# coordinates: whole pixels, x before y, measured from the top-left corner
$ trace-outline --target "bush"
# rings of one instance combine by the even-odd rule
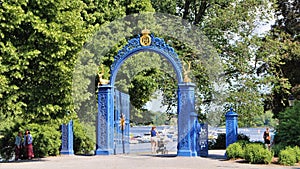
[[[241,133],[239,134],[238,135],[238,141],[242,141],[249,142],[250,140],[250,138],[246,135],[242,133]]]
[[[24,131],[24,133],[26,129],[29,129],[33,138],[33,146],[35,157],[43,157],[47,156],[52,155],[54,156],[59,154],[59,147],[61,144],[60,135],[61,135],[57,128],[55,128],[55,125],[45,124],[30,124],[28,125],[16,124],[10,128],[5,129],[4,135],[5,136],[0,139],[0,147],[2,147],[0,150],[1,157],[6,161],[12,158],[14,154],[15,146],[14,144],[16,135],[17,135],[18,131]]]
[[[279,163],[285,165],[290,165],[288,166],[294,165],[297,161],[296,154],[294,149],[290,147],[286,147],[285,149],[280,151],[279,156]]]
[[[274,155],[274,157],[278,157],[281,150],[283,150],[285,147],[285,145],[281,143],[273,145],[272,144],[271,150]]]
[[[210,147],[210,149],[226,149],[226,133],[220,133],[222,134],[218,134],[218,136],[215,142],[210,142],[212,143]],[[236,140],[241,141],[245,141],[243,142],[248,143],[250,139],[247,135],[242,134],[238,134],[238,139]]]
[[[247,144],[245,148],[244,156],[245,160],[246,160],[251,163],[256,164],[270,164],[272,160],[273,155],[272,155],[271,151],[270,151],[265,148],[261,144],[251,143],[252,144]]]
[[[242,145],[244,143],[240,142],[235,142],[237,143],[230,144],[226,149],[226,155],[228,159],[231,159],[244,158],[244,151]]]
[[[300,101],[297,101],[294,106],[286,108],[284,112],[280,112],[278,116],[279,123],[277,127],[276,128],[276,134],[275,139],[276,137],[276,143],[278,142],[282,143],[286,145],[293,146],[300,146],[300,137],[296,137],[300,135],[300,122],[299,124],[300,118],[299,114],[300,110]]]
[[[13,157],[15,148],[14,141],[15,143],[15,137],[16,137],[19,130],[19,126],[17,125],[16,125],[11,128],[4,128],[5,132],[2,132],[4,137],[0,138],[0,155],[2,159],[2,160],[7,161]]]
[[[77,120],[75,120],[73,124],[74,124],[74,144],[73,149],[74,147],[74,153],[76,154],[80,154],[89,155],[94,153],[93,151],[95,148],[95,144],[92,140],[92,139],[87,136],[88,135],[83,128],[82,124]]]
[[[60,154],[59,149],[61,145],[61,133],[59,129],[59,125],[45,125],[35,124],[31,124],[26,127],[30,130],[30,131],[33,138],[33,145],[35,157],[55,156]]]
[[[226,149],[226,133],[221,133],[220,135],[219,133],[215,143],[212,145],[212,149]]]
[[[300,162],[300,148],[297,146],[296,146],[292,149],[294,149],[296,157],[296,161],[297,163]]]

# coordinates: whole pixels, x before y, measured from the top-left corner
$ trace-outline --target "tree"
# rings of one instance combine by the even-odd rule
[[[6,85],[15,90],[8,90],[1,100],[1,112],[5,113],[14,111],[14,115],[20,115],[31,122],[46,122],[52,119],[62,119],[68,110],[72,110],[71,87],[70,83],[76,54],[83,44],[86,38],[86,33],[85,24],[80,15],[84,5],[81,1],[75,2],[66,0],[57,2],[43,1],[19,1],[15,3],[11,1],[3,2],[1,6],[1,43],[1,54],[2,64],[9,69],[3,75],[9,79]],[[19,109],[14,108],[17,104]]]
[[[261,63],[261,56],[257,54],[257,50],[262,42],[260,35],[256,31],[259,27],[261,23],[267,22],[273,18],[270,12],[273,8],[269,6],[270,1],[255,1],[251,0],[237,1],[225,1],[221,0],[213,1],[196,0],[196,1],[185,0],[183,1],[176,1],[176,7],[169,6],[176,10],[176,15],[181,17],[186,20],[195,25],[206,35],[218,52],[219,56],[222,58],[224,71],[223,76],[227,81],[222,85],[230,88],[218,96],[213,94],[207,99],[211,102],[219,98],[226,98],[218,103],[217,104],[227,105],[224,114],[228,109],[229,105],[237,105],[237,99],[234,97],[242,98],[245,100],[239,108],[240,113],[250,122],[254,120],[254,115],[263,113],[263,102],[264,98],[260,90],[263,85],[268,83],[266,79],[256,76],[257,70]],[[158,6],[162,2],[152,1],[153,5],[157,11],[169,11],[169,9],[164,6]],[[200,79],[204,79],[204,75],[200,76],[196,76],[196,81],[200,81]],[[201,72],[194,64],[195,71]],[[197,96],[198,100],[203,100],[201,96]],[[246,88],[246,90],[241,90],[242,88]],[[209,106],[210,102],[206,102]],[[206,95],[207,97],[209,92],[208,91]]]
[[[300,106],[300,102],[297,102],[293,107],[289,108],[288,108],[284,111],[279,113],[278,116],[279,123],[276,128],[276,136],[278,140],[278,143],[280,143],[286,146],[300,146],[299,141],[300,138],[298,137],[300,133],[300,127],[298,121],[300,120],[299,118]]]
[[[0,102],[1,124],[6,123],[8,126],[3,130],[8,133],[14,133],[22,127],[35,130],[34,132],[37,144],[36,149],[40,151],[36,156],[53,155],[58,154],[60,140],[57,134],[59,135],[59,126],[70,118],[76,118],[73,112],[73,102],[71,93],[72,85],[72,76],[76,55],[83,45],[90,31],[87,26],[81,15],[85,5],[81,0],[64,0],[60,1],[38,0],[29,1],[25,0],[19,1],[6,1],[0,3],[0,60],[1,64],[0,69],[1,88],[0,95],[1,99]],[[9,135],[7,139],[13,138],[15,136]],[[2,120],[3,115],[9,118]],[[53,142],[45,141],[52,138]],[[3,147],[10,143],[4,143]],[[53,136],[48,137],[51,132]],[[67,115],[68,111],[72,115]]]
[[[300,78],[299,70],[300,56],[299,54],[300,50],[299,39],[300,41],[299,34],[300,31],[299,26],[299,13],[298,11],[300,4],[297,0],[291,1],[284,0],[282,1],[278,1],[274,4],[275,8],[275,14],[276,20],[271,30],[268,35],[264,38],[264,42],[261,46],[260,53],[263,57],[264,64],[260,67],[258,73],[263,74],[268,74],[273,77],[269,77],[269,82],[271,82],[272,89],[272,93],[270,94],[267,109],[271,109],[277,118],[278,113],[284,110],[288,105],[288,99],[291,94],[296,98],[300,99],[300,89],[299,87],[300,83],[299,76]]]

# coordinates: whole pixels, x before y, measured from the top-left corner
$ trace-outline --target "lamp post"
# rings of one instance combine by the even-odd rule
[[[293,95],[291,95],[293,94],[289,95],[288,102],[290,107],[292,107],[294,105],[295,99]]]

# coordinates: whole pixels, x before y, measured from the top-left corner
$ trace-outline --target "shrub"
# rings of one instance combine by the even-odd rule
[[[16,124],[10,128],[6,128],[4,134],[4,138],[3,136],[0,140],[0,148],[1,146],[0,153],[2,158],[6,161],[12,158],[14,154],[15,146],[14,147],[15,138],[19,130],[20,131],[24,131],[27,129],[29,129],[33,138],[33,146],[35,157],[43,157],[51,155],[58,155],[59,153],[59,148],[61,144],[60,135],[61,135],[59,130],[54,126],[56,125],[46,124],[30,124],[28,125]]]
[[[280,151],[279,156],[279,163],[285,165],[290,165],[288,166],[294,165],[297,161],[296,154],[294,149],[290,147],[286,147],[285,149]]]
[[[297,146],[296,146],[293,148],[296,156],[296,161],[297,163],[300,162],[300,148]]]
[[[220,135],[219,133],[215,143],[213,144],[212,149],[226,149],[226,133],[221,133]]]
[[[0,155],[2,159],[2,160],[7,161],[13,157],[15,148],[14,144],[15,140],[15,138],[17,135],[19,126],[17,125],[16,125],[11,128],[4,128],[5,132],[3,132],[3,136],[4,137],[0,138]]]
[[[239,134],[238,135],[238,139],[236,140],[241,141],[249,142],[250,140],[250,138],[246,135],[242,133],[241,133]]]
[[[257,164],[267,164],[271,163],[273,157],[271,151],[268,150],[261,145],[262,144],[250,143],[252,144],[247,144],[245,148],[244,156],[245,160],[249,161],[250,163]]]
[[[77,154],[82,154],[86,155],[93,154],[93,152],[95,144],[89,136],[88,138],[88,135],[83,128],[82,124],[77,120],[75,120],[73,124],[74,124],[74,144],[73,149],[74,147],[74,153]]]
[[[271,149],[272,153],[273,151],[274,157],[278,157],[281,150],[283,150],[285,147],[285,145],[281,143],[273,145],[272,145]]]
[[[48,125],[38,124],[29,124],[25,129],[29,129],[33,138],[33,145],[35,157],[55,156],[59,154],[59,150],[61,143],[61,133],[59,129],[59,125],[54,125],[46,124]]]
[[[226,149],[226,133],[220,133],[222,134],[218,134],[218,136],[215,142],[212,142],[212,145],[210,146],[211,148],[209,149]],[[250,138],[246,135],[242,134],[238,134],[238,139],[236,140],[241,141],[245,141],[243,142],[248,143]]]
[[[286,144],[284,145],[296,146],[300,146],[300,137],[296,137],[300,135],[300,122],[299,124],[300,118],[299,114],[300,110],[300,101],[299,101],[295,103],[294,106],[286,108],[284,112],[280,112],[278,116],[279,123],[277,127],[276,128],[276,134],[275,139],[276,137],[276,142],[280,142]]]
[[[238,142],[231,144],[226,148],[226,155],[228,159],[244,158],[244,151],[242,145],[242,143]]]

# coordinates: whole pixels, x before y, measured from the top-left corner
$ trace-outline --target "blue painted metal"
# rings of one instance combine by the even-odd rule
[[[208,155],[208,125],[207,123],[203,124],[204,123],[200,124],[199,125],[199,137],[197,151],[198,156],[205,157],[209,156]]]
[[[63,124],[61,125],[62,137],[62,145],[61,149],[60,154],[65,155],[72,155],[74,154],[73,145],[73,122],[71,119],[68,124]]]
[[[130,96],[128,94],[120,92],[122,93],[120,93],[121,97],[121,113],[125,115],[125,127],[124,134],[125,138],[124,136],[125,146],[125,153],[129,153],[130,149],[129,141],[130,137],[129,132],[130,134],[130,120],[129,122],[130,116]]]
[[[131,56],[140,52],[147,51],[154,52],[159,54],[165,57],[172,65],[173,66],[177,76],[178,83],[182,83],[183,82],[182,69],[182,65],[180,61],[178,56],[173,48],[168,45],[163,39],[156,37],[152,34],[150,36],[152,39],[151,44],[148,46],[142,46],[140,43],[140,35],[128,41],[128,44],[123,47],[114,58],[114,62],[111,66],[111,71],[110,82],[113,87],[114,85],[115,80],[117,73],[117,72],[125,60]]]
[[[197,116],[195,116],[195,96],[194,92],[195,84],[191,83],[180,83],[182,84],[178,84],[178,144],[178,148],[177,155],[180,156],[196,156],[196,143],[194,139],[193,140],[195,133],[194,123],[197,118]]]
[[[119,154],[124,153],[123,150],[123,145],[122,132],[124,132],[124,137],[125,153],[129,153],[130,149],[129,140],[129,127],[130,129],[129,123],[130,99],[129,95],[125,93],[123,93],[117,90],[114,90],[114,102],[115,100],[114,112],[114,154]],[[121,118],[121,114],[124,114],[125,116],[125,130],[123,131],[121,130],[121,126],[120,122]]]
[[[120,97],[120,92],[118,90],[114,90],[114,114],[115,112],[114,117],[114,154],[118,154],[122,153],[122,135],[120,125],[121,108]]]
[[[113,154],[113,148],[114,142],[113,144],[114,136],[114,112],[113,91],[113,87],[109,85],[102,85],[104,86],[99,86],[98,91],[98,112],[97,116],[96,137],[96,148],[95,155],[108,155]]]
[[[226,148],[231,144],[237,141],[238,135],[238,114],[234,112],[232,108],[230,108],[230,111],[226,113],[225,118],[226,116]]]
[[[147,51],[158,53],[164,57],[170,62],[174,69],[177,77],[178,85],[178,146],[177,156],[197,156],[197,147],[198,139],[196,130],[197,128],[197,116],[195,112],[195,94],[194,92],[195,84],[183,82],[182,65],[174,49],[167,44],[163,39],[150,35],[152,39],[150,46],[142,46],[140,43],[140,35],[135,38],[129,40],[127,45],[122,49],[118,53],[115,57],[111,68],[110,85],[99,86],[98,99],[97,134],[97,149],[95,153],[97,155],[107,155],[112,154],[114,147],[113,139],[114,135],[114,126],[118,125],[113,121],[119,119],[114,115],[119,116],[122,110],[126,117],[126,130],[125,132],[129,142],[129,95],[127,99],[121,99],[121,103],[115,103],[118,105],[114,106],[113,95],[114,97],[113,88],[118,70],[126,59],[135,54],[140,52]],[[114,113],[114,108],[119,109]],[[126,144],[129,151],[129,144]],[[119,132],[117,129],[115,132]]]

